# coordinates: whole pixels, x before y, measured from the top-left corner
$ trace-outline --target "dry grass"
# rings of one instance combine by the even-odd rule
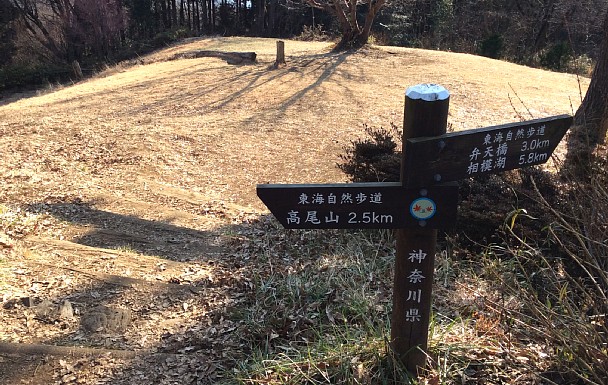
[[[122,158],[136,158],[133,168],[119,162],[104,169],[100,182],[114,184],[110,190],[122,189],[111,180],[133,181],[148,179],[203,194],[206,199],[220,199],[246,206],[261,207],[254,195],[253,185],[260,182],[324,182],[343,181],[344,177],[335,166],[339,154],[349,141],[362,134],[362,124],[388,127],[389,122],[402,122],[403,92],[408,86],[425,82],[440,83],[452,92],[450,122],[455,130],[471,128],[520,120],[512,105],[525,117],[527,113],[514,94],[514,89],[535,117],[571,112],[580,99],[576,76],[548,72],[468,55],[388,47],[372,48],[354,53],[332,54],[328,43],[286,42],[287,67],[272,71],[267,69],[274,59],[274,40],[235,38],[198,40],[154,54],[150,60],[160,60],[182,50],[205,49],[253,51],[259,52],[259,63],[251,66],[231,66],[212,58],[158,62],[126,68],[110,76],[100,76],[70,87],[6,104],[0,108],[3,153],[16,154],[32,159],[54,158],[60,148],[68,152],[84,152],[83,146],[111,152]],[[79,171],[71,153],[62,158],[62,181],[76,179],[89,181],[88,170]],[[29,173],[33,169],[20,157],[7,157],[1,166],[4,173]],[[39,166],[36,173],[45,180],[56,179],[57,171],[44,175]],[[29,149],[19,148],[23,142],[29,142]]]
[[[79,371],[83,383],[95,383],[101,377],[113,383],[170,383],[170,376],[194,365],[197,371],[188,372],[212,381],[232,358],[245,363],[251,344],[239,338],[254,329],[243,320],[229,318],[237,311],[256,309],[255,292],[264,293],[263,280],[302,279],[326,284],[351,269],[382,305],[387,302],[391,271],[385,262],[392,257],[390,247],[365,240],[368,234],[321,238],[316,232],[286,233],[270,222],[256,222],[265,210],[254,194],[257,182],[292,183],[339,182],[347,179],[335,166],[345,146],[364,133],[363,124],[386,127],[402,121],[404,91],[408,86],[427,82],[440,83],[451,91],[450,125],[456,130],[517,121],[529,111],[535,118],[571,112],[576,109],[588,80],[468,55],[389,47],[373,47],[355,52],[331,53],[330,44],[286,41],[287,65],[272,71],[276,42],[270,39],[216,38],[194,39],[143,58],[141,64],[117,66],[73,86],[58,87],[36,95],[17,95],[3,100],[0,109],[0,203],[2,210],[0,228],[10,239],[10,246],[0,245],[0,274],[3,302],[25,297],[78,300],[83,310],[100,302],[131,308],[137,324],[121,336],[83,335],[75,323],[25,324],[19,305],[1,313],[0,341],[69,344],[176,353],[174,361],[129,363],[118,361]],[[447,368],[451,365],[453,348],[464,353],[467,343],[488,344],[488,349],[456,356],[455,369],[471,354],[480,360],[497,349],[494,334],[457,342],[458,327],[443,329],[451,316],[443,317],[436,333],[448,346],[436,348],[436,361]],[[18,375],[42,367],[41,373],[66,373],[66,362],[31,363],[7,358],[3,379],[33,384],[49,383],[49,378]],[[214,58],[165,61],[177,52],[197,50],[257,51],[258,64],[233,66]],[[341,322],[339,312],[371,313],[356,284],[343,294],[362,299],[314,309],[324,321]],[[99,278],[102,274],[137,278],[148,285],[118,288]],[[343,350],[354,367],[350,377],[360,380],[366,376],[355,360],[378,352]],[[298,317],[315,303],[288,302],[282,297],[277,300]],[[190,284],[194,290],[177,296],[165,290],[168,284]],[[367,349],[382,345],[384,319],[373,320],[380,333]],[[260,340],[274,339],[274,325],[261,324]],[[350,329],[337,331],[348,337],[346,344],[365,337]],[[475,291],[475,281],[462,283],[462,296]],[[375,265],[365,269],[356,267],[368,264],[369,252],[379,257]],[[452,317],[456,324],[471,331],[472,323]],[[494,319],[488,317],[480,330],[492,330]],[[80,274],[74,266],[97,274]],[[281,289],[300,290],[296,284]],[[261,305],[260,315],[270,310]],[[286,315],[277,310],[271,317]],[[374,280],[374,274],[388,279]],[[382,307],[380,317],[389,309]]]

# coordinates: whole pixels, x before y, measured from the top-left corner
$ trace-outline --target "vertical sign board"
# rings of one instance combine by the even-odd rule
[[[434,260],[436,251],[437,229],[401,229],[396,230],[396,250],[393,289],[393,306],[391,318],[391,348],[412,375],[416,376],[421,368],[425,367],[431,309],[434,268]],[[423,84],[408,88],[405,95],[401,176],[401,182],[404,187],[411,171],[406,162],[407,149],[406,144],[407,140],[419,137],[434,137],[446,134],[450,94],[444,87],[431,84]],[[413,187],[428,188],[428,185],[421,184]],[[420,173],[425,173],[424,168]]]
[[[564,115],[525,122],[446,134],[449,99],[449,92],[440,85],[424,84],[407,88],[405,101],[401,177],[400,183],[299,184],[291,185],[263,184],[257,186],[257,194],[284,227],[296,229],[363,228],[396,228],[396,251],[391,324],[391,347],[412,375],[416,375],[420,369],[425,367],[431,309],[431,301],[437,234],[437,229],[449,227],[455,222],[457,206],[457,185],[449,182],[479,175],[505,171],[546,162],[571,124],[572,116]]]

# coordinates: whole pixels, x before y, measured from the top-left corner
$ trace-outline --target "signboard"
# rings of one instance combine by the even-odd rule
[[[285,228],[295,229],[396,228],[426,227],[432,229],[449,227],[455,222],[457,213],[458,184],[441,185],[420,189],[404,189],[400,183],[357,183],[355,184],[263,184],[257,186],[257,194],[273,214]]]
[[[262,184],[257,186],[257,194],[284,227],[292,229],[396,228],[396,247],[391,324],[391,347],[413,377],[426,366],[427,358],[428,330],[431,312],[431,298],[437,235],[437,229],[449,227],[456,221],[458,190],[457,183],[447,183],[474,176],[500,172],[545,163],[572,123],[572,117],[567,115],[446,134],[449,100],[449,92],[439,85],[421,84],[407,89],[404,116],[402,174],[400,183],[308,184],[281,185],[277,184]]]
[[[553,117],[446,134],[429,138],[411,138],[406,141],[405,161],[406,173],[406,187],[430,186],[434,184],[458,180],[479,175],[495,173],[545,163],[549,158],[572,123],[572,117],[567,114]]]

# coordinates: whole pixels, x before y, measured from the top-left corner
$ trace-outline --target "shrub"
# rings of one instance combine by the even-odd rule
[[[158,48],[162,48],[166,45],[192,36],[192,32],[184,28],[177,28],[157,34],[152,41],[159,44],[154,45]]]
[[[323,25],[319,24],[314,26],[310,26],[304,25],[301,33],[296,38],[296,40],[305,41],[328,41],[332,39],[328,34],[323,28]]]
[[[459,206],[459,213],[456,226],[451,235],[458,239],[461,246],[476,249],[480,246],[498,239],[497,231],[503,223],[504,217],[511,209],[512,202],[515,198],[514,192],[508,180],[511,175],[499,174],[497,175],[485,175],[460,181]],[[392,122],[390,129],[376,128],[365,126],[366,137],[352,141],[350,146],[345,149],[345,154],[339,155],[343,162],[337,165],[353,182],[394,182],[400,180],[401,162],[402,154],[400,150],[402,133]]]
[[[551,46],[545,51],[541,53],[540,58],[540,64],[544,67],[555,70],[562,70],[566,68],[568,64],[572,59],[572,50],[567,42],[560,42]]]
[[[608,374],[608,284],[608,227],[605,222],[608,215],[608,191],[606,187],[608,171],[605,167],[607,161],[603,159],[592,160],[595,173],[590,181],[570,180],[564,186],[561,205],[550,204],[540,193],[535,197],[542,207],[553,215],[554,220],[546,224],[546,239],[516,236],[507,248],[517,262],[515,272],[503,276],[504,295],[518,297],[523,307],[508,314],[525,330],[526,337],[550,347],[550,355],[546,361],[551,364],[541,376],[555,383],[605,384]]]
[[[493,34],[482,41],[479,47],[479,54],[486,57],[497,59],[501,57],[504,45],[503,37],[499,34]]]
[[[53,64],[35,64],[33,65],[11,65],[0,68],[0,90],[4,90],[28,87],[35,87],[50,83],[65,81],[69,79],[73,74],[72,66]]]
[[[399,181],[400,176],[401,158],[401,151],[396,150],[400,140],[394,138],[402,138],[401,132],[395,125],[391,123],[391,129],[377,128],[365,126],[365,132],[370,137],[363,139],[359,139],[351,142],[352,147],[345,149],[346,153],[339,155],[343,162],[338,164],[339,169],[349,176],[353,182]]]

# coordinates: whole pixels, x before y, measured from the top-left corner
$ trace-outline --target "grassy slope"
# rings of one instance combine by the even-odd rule
[[[180,149],[172,145],[172,136],[179,135],[194,137],[208,156],[196,160],[199,169],[189,181],[181,180],[182,187],[193,189],[205,187],[212,197],[261,208],[250,187],[259,182],[323,182],[340,181],[344,179],[334,165],[344,145],[362,133],[361,124],[384,126],[402,121],[403,93],[408,86],[428,82],[443,84],[451,93],[450,123],[455,130],[505,123],[530,118],[571,112],[581,100],[576,76],[548,72],[470,55],[387,47],[380,47],[352,54],[331,54],[327,43],[286,42],[288,65],[278,70],[267,69],[273,60],[274,40],[265,39],[226,38],[197,40],[152,56],[148,61],[160,59],[181,50],[204,49],[255,51],[259,53],[259,63],[252,66],[230,66],[216,59],[181,60],[155,63],[116,70],[109,76],[100,76],[73,86],[3,105],[0,110],[5,141],[13,134],[29,135],[29,130],[20,130],[28,125],[36,125],[45,130],[71,130],[96,137],[110,131],[122,134],[118,144],[125,155],[136,153],[148,159],[144,163],[172,184],[184,159],[176,159]],[[150,157],[150,153],[161,153],[176,165],[174,171],[159,170]],[[580,86],[584,89],[587,82],[584,78]],[[46,139],[35,135],[31,140]],[[10,170],[19,165],[7,165]]]
[[[362,125],[387,126],[402,121],[404,89],[422,82],[440,83],[451,91],[450,124],[457,130],[572,112],[588,82],[571,75],[559,74],[469,55],[379,46],[354,53],[331,54],[329,43],[286,42],[287,66],[274,70],[268,69],[274,60],[273,39],[221,38],[195,40],[146,57],[136,66],[120,66],[71,87],[57,87],[39,95],[5,102],[0,107],[0,175],[3,179],[0,191],[1,224],[12,240],[6,258],[0,258],[0,276],[10,298],[26,295],[33,282],[54,282],[66,271],[48,265],[61,264],[103,274],[130,275],[153,282],[191,281],[211,289],[175,299],[153,286],[108,297],[116,304],[131,303],[138,325],[109,347],[132,349],[167,349],[187,349],[217,335],[208,330],[239,327],[239,332],[261,347],[260,361],[250,361],[239,335],[227,333],[218,350],[227,348],[242,362],[240,376],[266,376],[269,383],[282,375],[279,365],[291,370],[323,370],[331,366],[321,352],[339,345],[341,350],[327,353],[332,357],[343,355],[356,369],[349,373],[362,383],[368,376],[379,377],[367,360],[382,341],[383,322],[390,299],[391,240],[384,237],[379,241],[368,234],[330,233],[326,238],[315,232],[284,232],[267,223],[249,223],[250,208],[265,212],[255,195],[256,182],[338,182],[346,179],[334,166],[345,145],[363,133]],[[504,334],[493,314],[472,319],[479,302],[497,296],[495,289],[473,274],[454,280],[454,270],[445,254],[438,264],[438,323],[434,330],[437,363],[460,372],[467,357],[488,369],[504,371]],[[6,311],[0,335],[16,342],[70,343],[71,324],[65,329],[41,324],[26,333],[20,331],[21,313]],[[176,52],[195,49],[256,51],[260,61],[254,65],[232,66],[213,58],[163,61]],[[82,294],[84,300],[94,282],[72,271],[71,283],[60,282],[37,295],[59,299]],[[318,356],[312,364],[289,361],[267,369],[277,353],[310,340]],[[372,323],[379,335],[361,336],[367,329],[338,327],[346,319],[360,326]],[[360,337],[373,340],[361,351],[349,350]],[[169,304],[160,311],[149,306],[159,296]],[[509,341],[508,354],[515,358],[520,349]],[[127,239],[129,247],[117,248],[116,239]],[[100,343],[87,336],[77,344]],[[155,373],[156,365],[135,371]],[[214,255],[205,248],[221,247]],[[318,329],[308,327],[311,316]],[[194,352],[189,360],[201,362]],[[459,313],[470,318],[457,321]],[[450,349],[459,351],[455,361]],[[45,333],[56,337],[44,341]],[[167,320],[160,329],[158,319]],[[346,339],[344,345],[330,343]]]

